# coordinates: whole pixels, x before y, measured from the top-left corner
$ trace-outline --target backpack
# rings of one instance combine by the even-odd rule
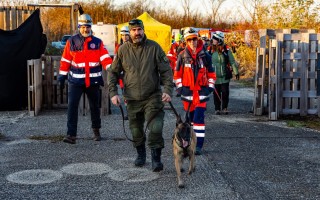
[[[229,59],[228,53],[229,51],[226,46],[225,44],[223,47],[224,51],[222,52],[225,59],[225,70],[226,74],[225,78],[226,80],[231,79],[232,79],[233,75],[233,70],[230,64]]]

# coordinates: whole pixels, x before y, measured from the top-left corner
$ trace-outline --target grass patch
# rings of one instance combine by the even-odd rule
[[[313,115],[305,116],[293,115],[289,115],[287,116],[283,116],[280,118],[278,119],[283,120],[287,123],[288,128],[289,127],[304,127],[317,130],[320,131],[320,118],[317,116]]]
[[[286,122],[288,127],[305,127],[306,126],[305,123],[298,121],[293,121],[287,120]]]
[[[255,87],[254,80],[253,78],[249,78],[247,79],[241,79],[237,82],[243,87],[250,87],[254,88]]]
[[[35,135],[27,137],[32,140],[48,140],[53,143],[59,142],[63,140],[64,136],[62,135],[58,135],[48,136],[44,135],[43,137],[43,135],[39,136],[34,136]]]

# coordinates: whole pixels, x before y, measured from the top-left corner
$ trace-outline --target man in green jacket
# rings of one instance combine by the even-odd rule
[[[138,155],[135,161],[135,166],[143,166],[146,161],[146,150],[145,145],[146,137],[144,134],[144,124],[147,120],[149,130],[148,145],[151,150],[152,160],[152,171],[157,172],[163,170],[163,165],[161,162],[161,151],[164,146],[164,140],[162,135],[164,112],[163,110],[164,102],[170,102],[173,88],[173,75],[166,55],[158,43],[147,38],[144,32],[144,26],[142,21],[138,19],[134,19],[129,22],[130,37],[129,41],[120,46],[111,66],[108,70],[108,77],[109,91],[112,103],[117,106],[121,105],[119,100],[117,84],[121,72],[123,72],[123,82],[124,86],[123,95],[127,103],[128,116],[129,120],[129,125],[133,139],[133,144],[137,151]],[[163,85],[163,89],[161,89],[160,80],[162,80]]]

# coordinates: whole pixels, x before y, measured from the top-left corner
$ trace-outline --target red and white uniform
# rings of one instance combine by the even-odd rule
[[[181,91],[181,98],[185,111],[190,111],[189,116],[195,133],[197,137],[197,148],[202,148],[204,142],[205,132],[205,123],[204,119],[205,117],[206,103],[209,99],[210,94],[214,89],[214,85],[216,78],[215,70],[212,64],[212,60],[210,55],[204,50],[202,41],[199,39],[195,55],[193,53],[189,46],[188,46],[179,54],[176,67],[174,73],[174,81],[176,85],[177,89]]]
[[[61,58],[59,76],[67,76],[69,73],[68,81],[74,84],[79,85],[85,85],[87,88],[91,85],[103,85],[102,68],[106,70],[111,64],[112,60],[108,52],[104,47],[103,43],[100,39],[93,36],[88,37],[84,38],[78,34],[69,38],[67,42]]]

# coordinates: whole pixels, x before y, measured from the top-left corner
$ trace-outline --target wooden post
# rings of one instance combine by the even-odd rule
[[[9,30],[13,30],[17,28],[17,20],[16,9],[17,8],[13,7],[11,9],[10,15],[11,13],[11,21],[10,19],[11,25],[11,29]]]
[[[41,59],[34,59],[32,60],[28,60],[27,63],[28,83],[28,106],[29,114],[30,116],[34,116],[38,115],[39,111],[41,110],[42,104],[42,64]]]
[[[53,98],[53,69],[51,56],[45,56],[45,65],[44,69],[45,73],[44,80],[44,88],[46,88],[45,93],[45,102],[47,106],[47,109],[52,109],[53,101],[52,102]]]
[[[310,71],[308,71],[306,75],[308,79],[307,80],[309,84],[308,98],[307,100],[308,110],[308,114],[317,114],[318,112],[319,105],[317,101],[318,101],[317,94],[317,84],[316,86],[317,77],[316,72],[317,74],[317,59],[318,59],[317,55],[317,51],[320,51],[318,45],[320,37],[318,37],[320,34],[317,34],[311,33],[308,35],[309,41],[310,51],[308,57],[309,55],[309,62],[307,63],[308,69],[310,69]]]
[[[17,27],[19,27],[24,21],[23,22],[22,17],[23,7],[17,7]]]
[[[41,59],[35,59],[34,62],[34,88],[35,90],[34,94],[35,104],[34,111],[36,116],[37,116],[41,109],[42,105],[42,63]]]
[[[282,42],[277,40],[276,55],[275,63],[276,62],[275,68],[277,80],[276,89],[277,94],[276,103],[276,108],[277,116],[275,117],[279,118],[279,116],[282,111],[282,85],[283,87],[282,82],[283,79],[282,74],[282,63],[283,59],[282,54],[282,48],[283,44]]]
[[[255,84],[255,90],[254,109],[254,114],[257,115],[262,115],[264,110],[264,90],[265,70],[265,62],[266,52],[266,48],[257,48],[257,56],[256,65]]]
[[[4,26],[5,29],[3,30],[10,30],[10,9],[7,7],[5,10],[5,28]]]
[[[268,90],[269,88],[268,95],[269,108],[268,111],[269,115],[269,119],[273,120],[277,120],[277,115],[278,117],[277,110],[277,95],[278,95],[277,91],[277,87],[278,81],[277,83],[276,58],[276,51],[277,43],[275,39],[270,39],[269,42],[269,85]]]
[[[309,89],[308,71],[309,73],[309,33],[301,33],[301,77],[300,86],[301,84],[300,91],[300,95],[301,93],[300,100],[300,116],[306,116],[308,113],[308,109]]]
[[[5,23],[5,19],[4,21],[5,17],[5,12],[3,11],[5,11],[4,7],[0,7],[0,29],[6,30],[5,29],[5,25],[4,27]]]
[[[32,60],[28,60],[27,63],[28,82],[28,107],[29,115],[31,116],[35,116],[34,107],[35,107],[34,90],[34,71],[34,61]]]

